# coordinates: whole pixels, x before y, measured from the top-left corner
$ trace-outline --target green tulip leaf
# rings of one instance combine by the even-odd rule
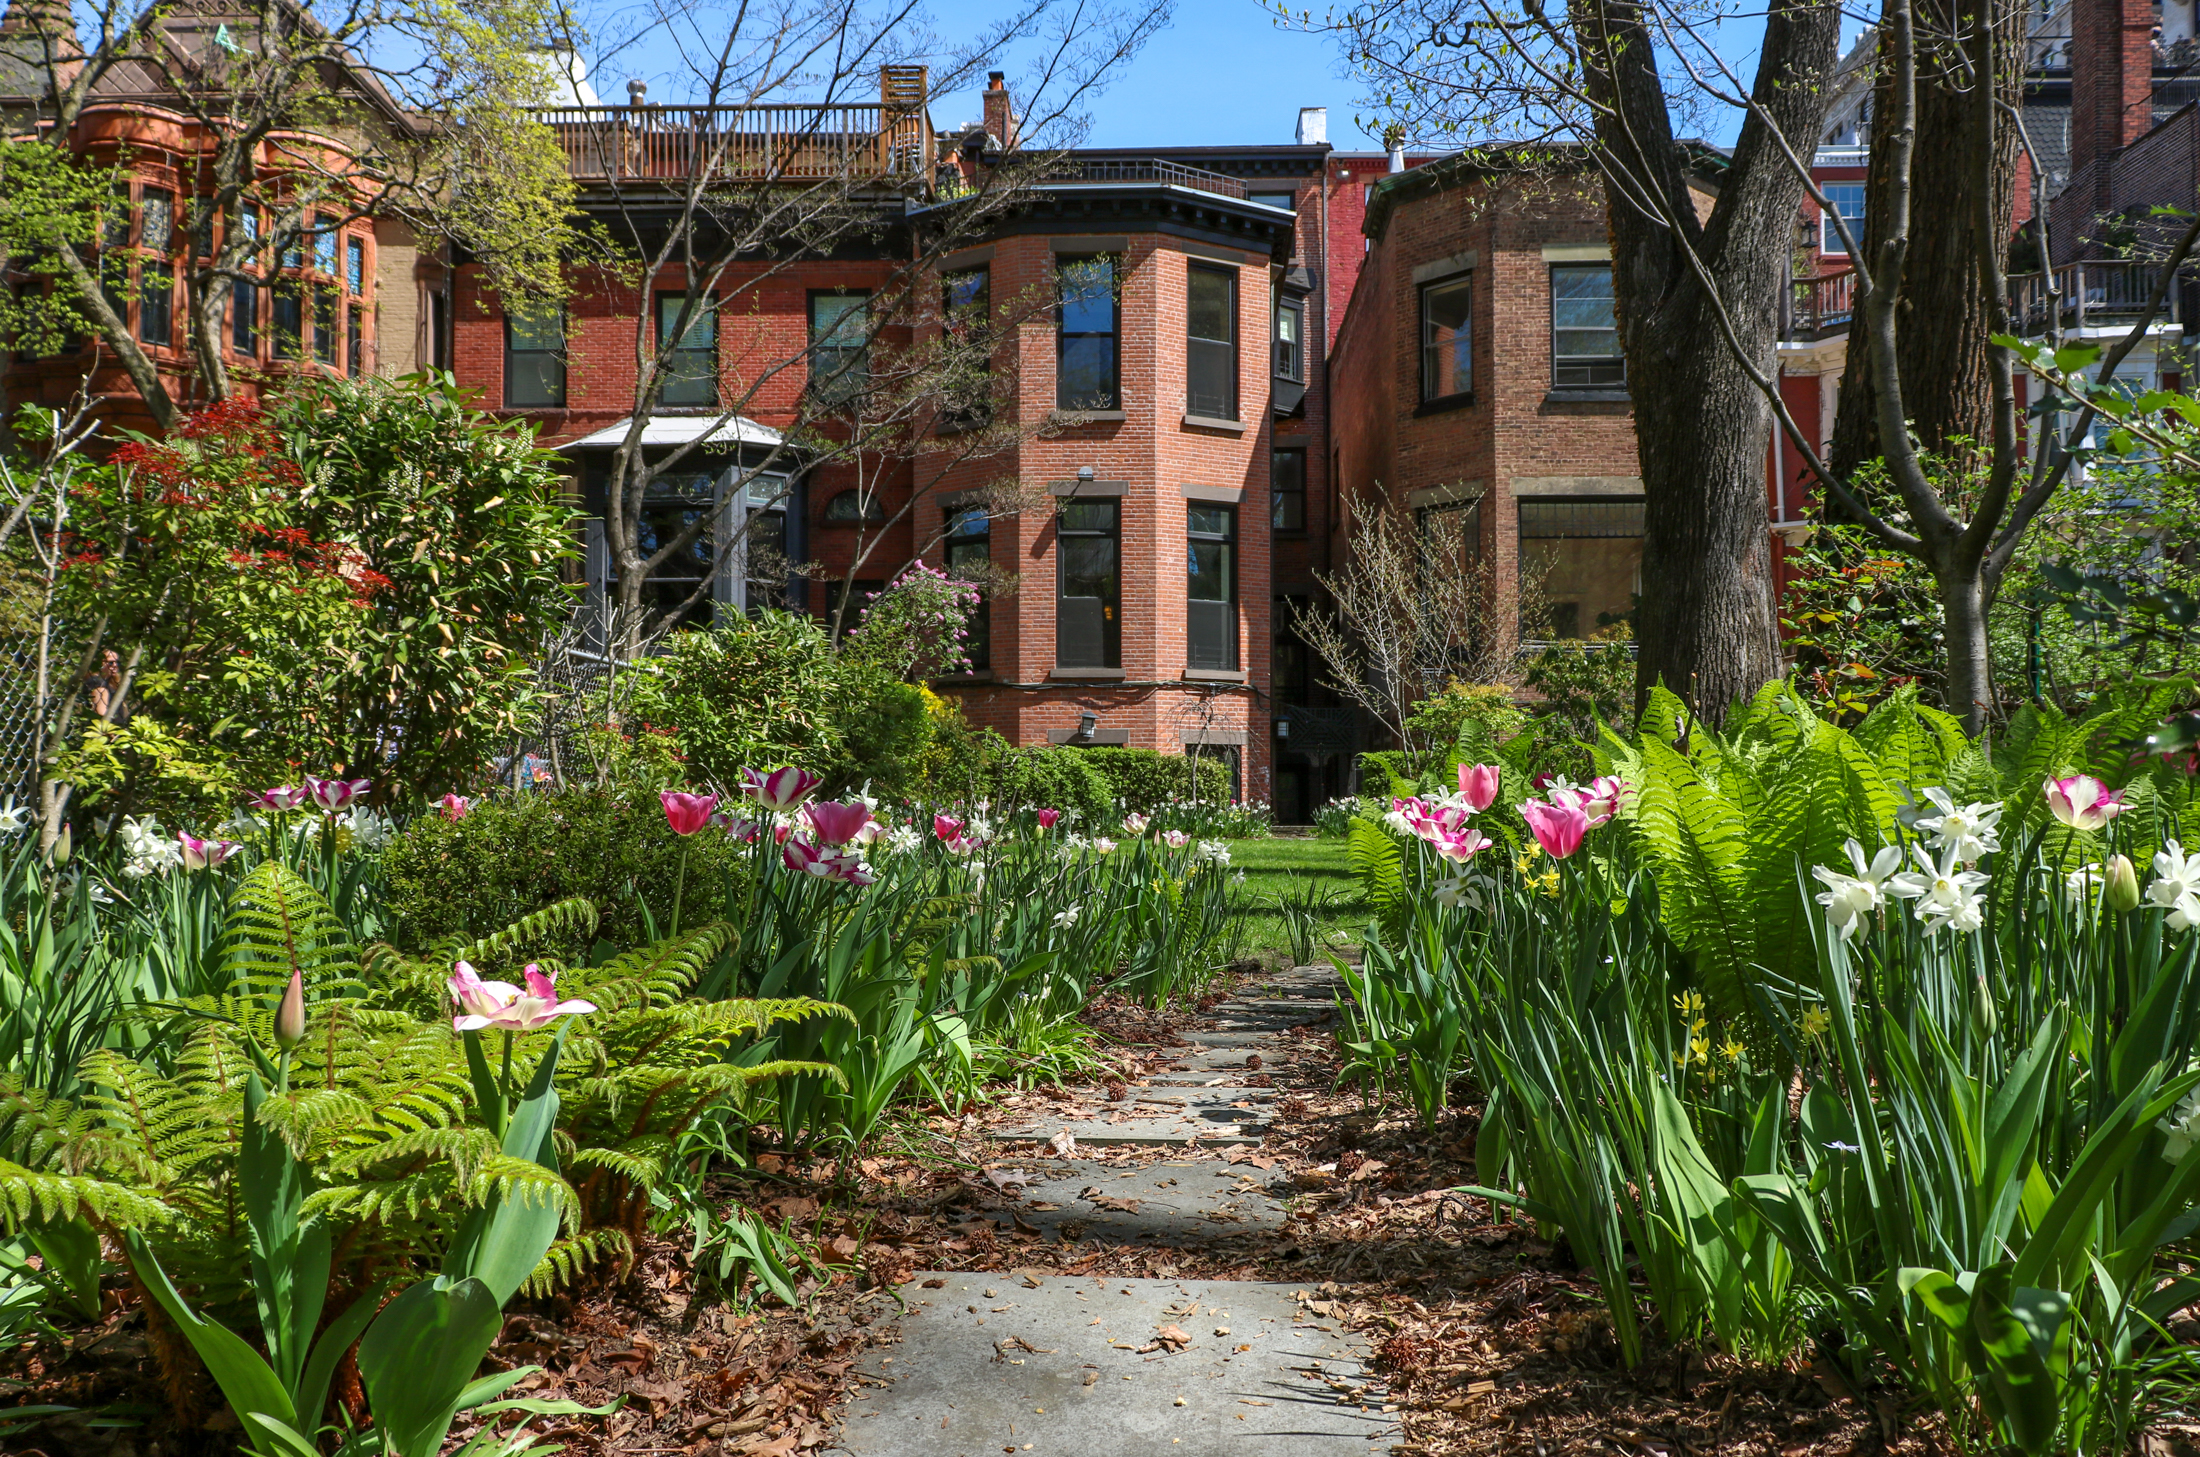
[[[479,1279],[440,1277],[415,1284],[384,1309],[359,1344],[357,1363],[378,1424],[396,1457],[435,1457],[479,1365],[502,1327],[501,1303]]]

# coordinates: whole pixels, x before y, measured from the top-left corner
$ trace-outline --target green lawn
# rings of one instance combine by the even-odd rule
[[[1246,890],[1257,908],[1248,926],[1248,950],[1254,952],[1291,950],[1287,924],[1277,905],[1285,897],[1302,900],[1311,892],[1332,902],[1326,915],[1329,929],[1355,941],[1367,917],[1368,907],[1350,870],[1343,839],[1273,837],[1230,841],[1232,866],[1246,872]]]

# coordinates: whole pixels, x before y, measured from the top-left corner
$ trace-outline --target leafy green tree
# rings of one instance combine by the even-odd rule
[[[127,807],[154,801],[213,807],[238,790],[344,764],[389,799],[431,794],[471,779],[528,705],[531,655],[568,607],[557,565],[572,552],[561,479],[523,429],[464,411],[448,378],[417,376],[401,382],[333,382],[286,397],[268,411],[237,400],[184,417],[169,442],[136,441],[83,481],[71,508],[71,554],[58,597],[63,614],[94,625],[85,660],[117,659],[109,694],[132,695],[128,714],[109,714],[52,758],[49,775]]]
[[[296,3],[240,7],[220,18],[121,0],[94,0],[89,6],[25,6],[0,35],[0,71],[8,75],[14,137],[0,146],[0,247],[46,285],[0,299],[0,325],[23,346],[48,349],[86,328],[126,371],[158,424],[170,428],[187,408],[129,325],[123,304],[134,267],[141,288],[182,285],[181,330],[195,397],[220,401],[235,387],[224,347],[233,284],[278,277],[282,263],[360,217],[395,219],[424,239],[453,243],[487,265],[500,288],[533,297],[556,292],[572,189],[562,148],[536,112],[558,83],[544,59],[564,11],[544,0],[402,0],[374,5]],[[121,96],[176,117],[196,188],[170,213],[131,220],[124,178],[130,153],[88,138],[86,110]]]

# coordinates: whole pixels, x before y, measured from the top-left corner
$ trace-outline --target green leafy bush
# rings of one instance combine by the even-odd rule
[[[1195,798],[1212,801],[1227,800],[1230,788],[1228,769],[1218,760],[1171,754],[1140,748],[1109,746],[1074,750],[1085,757],[1107,785],[1107,793],[1127,811],[1150,814],[1166,805],[1172,799]]]
[[[988,781],[991,799],[999,807],[1056,808],[1077,813],[1081,825],[1094,826],[1113,820],[1113,794],[1108,780],[1094,765],[1087,752],[1063,747],[1006,748],[989,766]]]
[[[636,722],[674,730],[691,780],[726,789],[738,784],[743,768],[793,764],[824,776],[831,791],[869,782],[881,791],[898,792],[908,783],[935,730],[925,691],[859,655],[836,653],[815,620],[804,614],[766,612],[706,632],[677,633],[636,681],[630,714]]]
[[[573,791],[492,796],[455,822],[436,815],[419,818],[382,852],[386,905],[394,921],[393,941],[415,951],[450,937],[478,937],[553,903],[579,896],[602,908],[601,937],[617,947],[641,944],[669,928],[684,855],[689,910],[701,911],[700,887],[717,885],[740,865],[739,848],[713,830],[684,839],[671,832],[655,794],[645,791]],[[572,933],[562,933],[539,944],[542,953],[578,959],[589,947]]]

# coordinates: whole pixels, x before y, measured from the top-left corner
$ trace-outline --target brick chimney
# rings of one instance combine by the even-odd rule
[[[2106,189],[2106,160],[2152,127],[2152,31],[2156,21],[2151,0],[2072,0],[2072,102],[2069,152],[2072,184]]]
[[[989,72],[988,86],[983,94],[983,119],[986,132],[1006,150],[1013,150],[1017,140],[1017,121],[1005,83],[1005,73],[1000,71]]]

